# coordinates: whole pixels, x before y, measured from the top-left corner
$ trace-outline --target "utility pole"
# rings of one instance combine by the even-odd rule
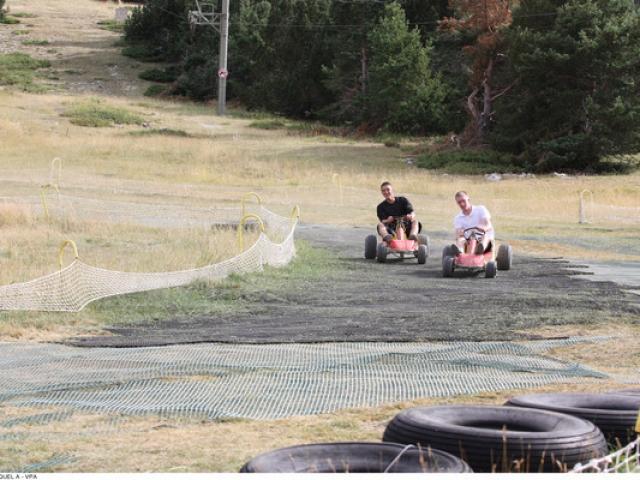
[[[229,0],[222,0],[222,9],[219,22],[220,28],[219,68],[218,73],[218,115],[225,115],[226,99],[226,79],[228,74],[227,67],[228,39],[229,13]]]
[[[189,11],[189,22],[193,28],[199,25],[207,25],[212,27],[220,34],[219,55],[219,68],[217,73],[218,81],[218,115],[225,115],[226,99],[226,81],[228,74],[227,67],[228,45],[229,13],[229,0],[222,0],[221,12],[216,12],[217,5],[208,0],[195,0],[195,4],[196,10]]]

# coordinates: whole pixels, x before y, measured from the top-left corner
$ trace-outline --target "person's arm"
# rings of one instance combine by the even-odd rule
[[[414,221],[416,217],[413,206],[410,202],[406,197],[403,197],[405,202],[404,209],[406,213],[405,218],[410,221]]]
[[[458,217],[455,217],[453,222],[454,226],[454,238],[457,240],[462,237],[463,237],[464,233],[464,229],[460,222],[458,222]]]
[[[482,207],[481,210],[481,214],[479,222],[478,227],[483,229],[486,233],[494,229],[493,228],[491,220],[491,216],[488,210],[484,207]]]

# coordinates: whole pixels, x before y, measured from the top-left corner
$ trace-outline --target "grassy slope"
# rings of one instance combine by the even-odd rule
[[[455,210],[452,193],[463,188],[491,209],[501,236],[509,238],[519,251],[590,258],[640,259],[637,244],[640,225],[619,212],[635,212],[640,194],[640,176],[507,179],[493,184],[475,176],[443,176],[406,166],[401,149],[372,142],[335,138],[313,129],[308,137],[265,115],[251,128],[254,119],[239,112],[223,119],[212,116],[213,107],[146,99],[141,95],[148,84],[137,79],[137,73],[149,67],[121,57],[113,46],[115,34],[98,28],[97,22],[112,17],[112,6],[93,1],[69,2],[58,0],[37,3],[15,0],[13,11],[39,10],[30,32],[15,38],[51,39],[51,45],[20,45],[26,53],[52,62],[51,73],[61,80],[35,80],[54,90],[40,96],[11,89],[0,90],[0,126],[3,154],[0,158],[0,183],[4,195],[38,195],[40,185],[48,182],[51,158],[63,157],[62,192],[107,200],[116,199],[200,206],[234,204],[248,190],[257,191],[268,205],[285,214],[293,204],[301,205],[304,221],[349,224],[370,224],[379,198],[378,185],[384,179],[392,180],[399,191],[410,195],[428,230],[447,230]],[[252,455],[270,448],[311,441],[380,439],[386,421],[407,403],[324,415],[268,422],[199,423],[142,418],[123,422],[118,432],[77,437],[73,433],[92,427],[94,416],[32,429],[53,430],[63,435],[28,438],[25,442],[0,444],[0,467],[45,460],[58,451],[76,454],[79,461],[60,470],[99,471],[188,471],[235,470]],[[178,245],[152,229],[121,227],[111,231],[104,225],[79,222],[70,230],[44,225],[33,212],[19,212],[14,205],[4,209],[0,258],[3,283],[29,278],[53,269],[58,241],[69,234],[81,241],[81,253],[103,266],[157,270],[198,263],[197,246],[184,244],[178,256],[168,258],[164,253]],[[302,262],[285,270],[225,281],[216,292],[203,285],[104,300],[78,314],[0,313],[0,334],[5,338],[54,338],[71,333],[98,331],[101,325],[121,320],[149,319],[170,308],[185,312],[238,307],[238,283],[249,291],[263,281],[284,282],[288,275],[309,275]],[[624,339],[587,351],[566,350],[555,354],[578,360],[612,373],[629,374],[637,370],[638,348],[631,340],[640,333],[634,326],[604,325],[598,329],[575,327],[572,334],[623,333]],[[130,133],[147,131],[136,125],[99,129],[73,125],[62,114],[74,105],[100,95],[106,104],[134,113],[156,128],[186,132],[190,137]],[[578,225],[578,193],[586,188],[592,192],[596,203],[614,207],[594,207],[588,212],[593,224]],[[444,401],[501,402],[506,392]],[[141,244],[157,240],[161,253],[150,259]],[[29,413],[2,405],[0,416]],[[118,233],[131,244],[104,243]],[[605,389],[614,383],[561,388]],[[302,247],[300,259],[315,253]],[[571,247],[574,238],[581,239],[581,248]],[[560,335],[565,331],[557,328],[545,333]],[[423,399],[411,405],[443,401]]]

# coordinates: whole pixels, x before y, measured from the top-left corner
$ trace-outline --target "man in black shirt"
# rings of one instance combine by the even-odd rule
[[[385,242],[389,242],[393,237],[395,222],[395,217],[403,217],[403,224],[409,239],[417,241],[417,236],[419,232],[419,223],[414,212],[413,207],[407,198],[400,196],[396,197],[390,182],[386,181],[381,184],[381,192],[385,200],[378,205],[377,210],[377,215],[380,221],[377,228],[379,234]]]

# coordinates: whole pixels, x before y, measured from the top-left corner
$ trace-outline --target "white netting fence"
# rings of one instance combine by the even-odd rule
[[[572,473],[640,473],[640,438],[636,440],[616,451],[604,457],[592,460],[585,464],[578,464],[573,468]]]
[[[77,257],[72,263],[58,271],[31,281],[7,285],[0,287],[0,310],[75,311],[79,311],[92,301],[111,296],[187,285],[196,281],[213,281],[222,279],[233,273],[247,273],[261,270],[265,265],[280,266],[287,264],[295,255],[294,234],[297,221],[296,212],[289,218],[274,213],[261,205],[252,205],[240,208],[211,209],[149,204],[108,202],[60,195],[60,202],[53,202],[45,209],[69,216],[70,209],[79,217],[155,226],[187,227],[195,225],[237,225],[242,229],[241,220],[261,220],[264,228],[255,243],[238,255],[222,262],[188,270],[146,273],[108,270],[87,264]],[[22,199],[28,203],[31,199]]]

